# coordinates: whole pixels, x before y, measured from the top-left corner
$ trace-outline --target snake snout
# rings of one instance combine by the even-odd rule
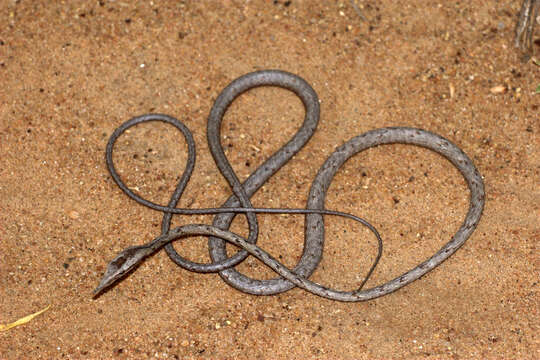
[[[144,245],[142,246],[135,246],[127,248],[119,254],[108,264],[107,269],[100,282],[100,283],[93,292],[93,298],[97,297],[101,292],[115,283],[137,267],[146,257],[152,253],[152,249]]]

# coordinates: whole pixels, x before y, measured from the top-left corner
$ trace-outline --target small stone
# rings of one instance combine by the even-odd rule
[[[493,94],[501,94],[506,92],[507,91],[507,87],[503,85],[499,85],[491,88],[490,91]]]

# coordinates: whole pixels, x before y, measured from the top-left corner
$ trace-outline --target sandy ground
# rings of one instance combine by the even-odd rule
[[[0,358],[323,358],[540,358],[539,317],[540,163],[539,66],[521,63],[511,44],[519,1],[357,1],[368,22],[363,21],[348,1],[138,1],[3,1],[0,11],[0,249],[0,324],[6,324],[50,305],[50,309],[27,324],[0,333]],[[94,301],[91,296],[108,262],[124,247],[147,242],[158,235],[162,214],[133,203],[116,187],[105,169],[104,150],[109,134],[126,119],[153,111],[178,117],[193,131],[198,147],[197,167],[179,207],[218,207],[231,193],[208,153],[205,134],[206,117],[219,91],[236,77],[258,69],[285,69],[304,77],[319,94],[322,112],[318,131],[306,147],[252,198],[255,206],[304,207],[311,180],[332,150],[354,135],[382,126],[413,126],[439,133],[460,146],[473,160],[485,179],[487,198],[485,211],[479,227],[463,248],[433,272],[395,293],[366,303],[336,303],[296,289],[277,296],[259,297],[241,293],[223,283],[219,275],[192,274],[175,266],[162,251],[117,286]],[[448,161],[425,149],[397,144],[369,150],[347,161],[330,188],[326,208],[351,212],[372,221],[385,239],[384,257],[368,286],[379,284],[401,274],[440,248],[460,226],[468,205],[468,190],[461,176]],[[294,134],[304,117],[301,102],[287,90],[261,87],[243,95],[230,108],[223,123],[223,142],[233,166],[242,180]],[[145,197],[165,204],[185,163],[185,142],[165,125],[138,127],[120,139],[115,159],[125,180]],[[359,226],[340,219],[327,219],[325,256],[312,279],[341,289],[352,289],[359,284],[376,251],[374,237]],[[303,245],[303,217],[260,215],[260,245],[291,267],[297,262]],[[193,260],[208,261],[206,241],[202,238],[174,244],[180,253]],[[249,258],[237,268],[254,277],[269,278],[274,275],[257,261]],[[174,217],[174,225],[212,221],[210,216]],[[244,220],[239,216],[232,229],[245,235]]]

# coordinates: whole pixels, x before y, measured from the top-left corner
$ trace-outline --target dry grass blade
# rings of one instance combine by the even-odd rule
[[[0,324],[0,331],[6,331],[14,327],[28,323],[30,321],[37,316],[41,314],[49,309],[50,305],[45,308],[35,313],[31,314],[19,319],[14,322],[7,324]]]

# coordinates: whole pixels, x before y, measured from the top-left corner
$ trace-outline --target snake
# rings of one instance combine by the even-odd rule
[[[281,70],[260,70],[243,75],[226,86],[216,99],[209,114],[207,125],[207,139],[211,153],[220,172],[230,185],[233,194],[218,208],[205,208],[197,209],[176,207],[191,176],[195,163],[195,143],[189,129],[180,121],[168,115],[160,114],[148,114],[132,118],[124,123],[115,130],[108,141],[105,154],[108,171],[115,182],[126,195],[138,203],[163,213],[161,235],[147,244],[128,247],[117,255],[109,264],[93,296],[98,297],[143,263],[145,259],[164,248],[171,259],[179,266],[187,270],[202,273],[218,273],[226,283],[240,291],[256,295],[274,295],[298,287],[319,296],[333,300],[348,302],[366,301],[389,294],[418,279],[439,265],[459,249],[476,229],[481,217],[485,201],[485,195],[483,179],[470,158],[458,147],[450,141],[430,131],[409,127],[389,127],[371,130],[350,139],[336,149],[326,160],[319,170],[311,185],[305,209],[281,208],[255,208],[249,199],[262,185],[297,153],[301,150],[315,132],[320,116],[319,98],[313,88],[300,76]],[[373,273],[382,255],[383,247],[382,239],[376,228],[366,220],[351,214],[325,208],[325,198],[330,185],[336,173],[349,158],[365,150],[376,146],[395,143],[410,144],[429,149],[441,155],[452,163],[464,177],[470,191],[469,208],[464,220],[457,232],[432,256],[394,279],[368,289],[363,289],[365,284]],[[299,97],[305,108],[304,121],[293,137],[254,171],[243,183],[239,180],[225,154],[221,142],[221,125],[223,117],[231,103],[241,94],[253,88],[263,86],[277,86],[291,91]],[[116,170],[113,160],[114,145],[119,137],[128,129],[139,124],[154,121],[164,122],[177,128],[183,135],[187,143],[188,153],[185,169],[166,207],[147,200],[135,193],[125,184]],[[358,288],[352,291],[340,291],[308,280],[322,259],[325,238],[324,216],[341,216],[357,221],[368,228],[377,238],[378,252],[369,270]],[[284,214],[305,214],[304,248],[296,267],[290,269],[257,245],[258,231],[257,213]],[[200,235],[208,237],[210,263],[198,263],[185,259],[177,253],[172,244],[176,240]],[[234,267],[250,255],[254,256],[276,273],[278,277],[266,280],[253,279],[237,271]],[[170,229],[173,214],[189,215],[202,214],[215,214],[213,224],[189,224]],[[246,216],[249,230],[247,238],[229,231],[232,220],[239,214]],[[228,242],[238,247],[240,251],[229,257],[224,246]]]

